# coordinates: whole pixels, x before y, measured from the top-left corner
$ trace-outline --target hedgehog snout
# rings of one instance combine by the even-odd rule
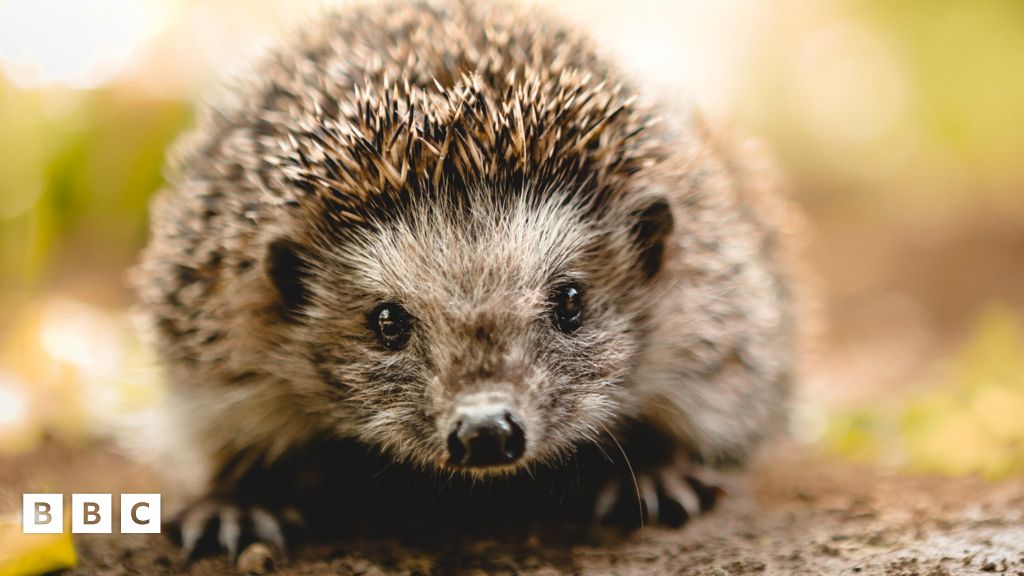
[[[523,421],[512,399],[504,395],[472,395],[457,402],[447,436],[448,463],[453,466],[469,468],[481,468],[512,465],[522,457],[526,448],[526,434]]]

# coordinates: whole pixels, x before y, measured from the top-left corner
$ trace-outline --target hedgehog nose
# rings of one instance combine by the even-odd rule
[[[506,409],[483,411],[478,409],[461,413],[457,419],[448,437],[449,462],[455,465],[470,467],[482,467],[502,465],[513,463],[523,455],[525,448],[525,435],[518,418]]]

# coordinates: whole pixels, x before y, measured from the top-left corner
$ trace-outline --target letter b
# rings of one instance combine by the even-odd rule
[[[112,498],[110,494],[72,494],[72,533],[111,533]]]
[[[63,494],[23,494],[23,533],[62,533],[64,528],[63,517]]]
[[[45,502],[35,502],[35,524],[47,524],[52,520],[52,516],[50,512],[51,506]]]
[[[85,502],[83,511],[84,517],[82,522],[86,525],[94,525],[99,523],[101,519],[99,512],[99,505],[94,502]]]

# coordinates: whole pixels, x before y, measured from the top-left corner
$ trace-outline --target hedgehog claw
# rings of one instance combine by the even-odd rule
[[[257,540],[269,544],[276,546],[283,554],[286,553],[286,543],[281,523],[275,515],[262,508],[255,508],[250,512],[253,525],[254,534]]]
[[[174,523],[172,529],[180,538],[185,561],[191,562],[208,553],[223,551],[227,553],[230,562],[234,564],[243,548],[253,542],[260,542],[276,547],[282,554],[286,554],[285,527],[301,527],[302,522],[296,511],[287,510],[277,514],[260,507],[245,507],[223,502],[204,500],[186,509]]]
[[[657,523],[671,527],[680,527],[693,518],[713,508],[717,501],[725,492],[719,487],[705,483],[678,466],[669,466],[650,471],[637,472],[634,483],[631,477],[626,483],[618,476],[609,479],[595,497],[593,516],[597,522],[636,526],[638,524]]]

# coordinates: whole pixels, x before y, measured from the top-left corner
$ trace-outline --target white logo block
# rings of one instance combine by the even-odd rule
[[[63,533],[64,528],[63,515],[63,494],[23,494],[23,533],[30,534],[56,534]]]
[[[120,507],[120,527],[121,533],[131,534],[144,533],[159,533],[161,528],[161,505],[160,494],[121,494]]]
[[[73,533],[112,533],[112,498],[110,494],[72,494],[72,509],[71,513]]]

